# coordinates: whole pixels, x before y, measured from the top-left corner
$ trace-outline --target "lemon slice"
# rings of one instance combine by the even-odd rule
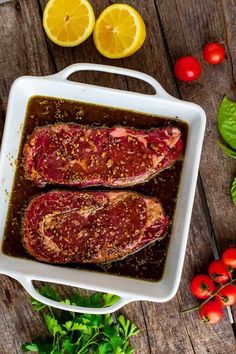
[[[95,22],[95,18],[92,6],[90,4],[87,0],[49,0],[44,10],[43,17],[43,25],[46,33],[49,38],[55,43],[61,46],[68,47],[76,46],[84,41],[89,37],[93,30]]]
[[[144,22],[141,16],[135,9],[128,5],[124,4],[115,4],[106,8],[100,15],[95,24],[93,36],[96,48],[100,53],[106,57],[115,59],[116,58],[121,58],[129,56],[135,53],[144,43],[146,36],[146,30]]]

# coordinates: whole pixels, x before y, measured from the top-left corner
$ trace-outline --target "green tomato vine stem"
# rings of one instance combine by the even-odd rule
[[[236,279],[232,279],[232,277],[230,281],[223,285],[221,285],[221,287],[213,293],[211,294],[209,298],[208,298],[204,301],[199,306],[195,306],[188,309],[182,310],[180,311],[182,314],[192,312],[196,310],[200,310],[203,306],[216,296],[219,292],[227,286],[231,284],[236,283]]]

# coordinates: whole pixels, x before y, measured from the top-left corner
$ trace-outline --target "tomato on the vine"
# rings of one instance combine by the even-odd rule
[[[203,54],[204,60],[210,64],[214,64],[213,65],[222,63],[224,61],[225,57],[225,49],[223,45],[213,42],[212,43],[208,43],[203,49]]]
[[[222,259],[225,265],[226,264],[228,267],[229,265],[232,269],[236,269],[236,248],[229,248],[227,249],[223,252]]]
[[[212,300],[211,300],[205,304],[201,307],[199,311],[199,315],[202,321],[206,323],[213,324],[214,324],[218,323],[221,319],[223,315],[222,307],[219,302]]]
[[[200,308],[199,313],[200,317],[202,321],[207,323],[214,324],[220,321],[223,315],[222,306],[217,302],[213,300],[211,300],[205,304]]]
[[[213,280],[214,281],[218,283],[225,283],[230,278],[230,274],[226,266],[223,262],[222,260],[216,260],[212,262],[211,262],[208,268],[208,273]]]
[[[209,276],[202,274],[198,274],[200,275],[196,275],[192,280],[190,284],[190,289],[193,295],[196,297],[200,299],[205,299],[209,297],[213,292],[215,288],[215,286],[212,280]]]
[[[182,81],[189,82],[195,80],[200,76],[201,72],[201,66],[199,62],[195,57],[191,56],[186,56],[179,58],[176,62],[174,66],[174,71],[175,75],[178,79]]]
[[[226,306],[231,306],[236,303],[236,286],[232,284],[226,285],[223,289],[219,291],[215,298],[221,305]]]

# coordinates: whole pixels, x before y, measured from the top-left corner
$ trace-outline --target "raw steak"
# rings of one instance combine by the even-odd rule
[[[38,260],[50,263],[66,263],[70,262],[89,263],[102,263],[121,259],[128,255],[137,251],[152,242],[165,236],[169,222],[158,199],[145,197],[134,192],[124,191],[76,191],[52,191],[33,198],[28,207],[24,216],[22,229],[24,246],[29,253]]]
[[[171,166],[180,156],[183,149],[183,145],[181,133],[179,129],[174,127],[169,127],[158,129],[146,130],[139,130],[131,128],[120,127],[106,128],[95,128],[74,124],[56,124],[37,128],[29,138],[24,148],[24,163],[26,174],[26,178],[41,186],[48,184],[59,184],[82,187],[99,185],[110,187],[122,187],[132,185],[146,181],[162,170]]]

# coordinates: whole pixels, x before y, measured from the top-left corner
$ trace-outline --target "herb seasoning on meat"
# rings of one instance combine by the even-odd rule
[[[131,111],[117,109],[68,100],[38,96],[31,98],[28,105],[25,122],[22,142],[18,159],[17,168],[13,187],[5,232],[5,237],[3,245],[3,251],[7,254],[16,257],[20,257],[31,258],[26,252],[22,244],[21,226],[22,218],[25,209],[32,197],[40,193],[55,189],[55,186],[49,185],[43,188],[35,186],[25,178],[25,173],[22,162],[23,154],[22,150],[27,138],[33,131],[36,127],[40,127],[48,124],[63,123],[73,123],[97,127],[104,126],[108,127],[119,126],[125,126],[143,130],[162,127],[176,127],[182,132],[184,146],[186,143],[188,128],[187,124],[179,120],[153,116]],[[135,277],[140,279],[156,281],[162,277],[171,230],[170,226],[167,236],[161,240],[159,240],[136,253],[122,260],[101,265],[87,264],[73,264],[70,266],[76,266],[80,268],[126,276]],[[180,179],[183,160],[183,155],[174,165],[163,171],[147,182],[128,188],[144,195],[158,198],[162,204],[165,211],[170,220],[173,220],[174,212]],[[66,187],[60,187],[56,186],[57,189],[62,188],[65,190]],[[101,186],[96,189],[101,190]]]

